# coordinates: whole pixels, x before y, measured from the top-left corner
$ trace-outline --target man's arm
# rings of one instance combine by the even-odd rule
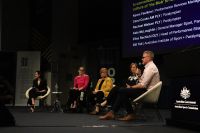
[[[142,88],[146,88],[140,83],[137,84],[130,87],[135,89],[139,88],[138,89]]]
[[[142,76],[143,78],[142,77],[141,82],[136,85],[130,87],[133,88],[139,88],[137,89],[143,88],[147,88],[151,80],[157,71],[155,68],[149,68],[145,70]]]

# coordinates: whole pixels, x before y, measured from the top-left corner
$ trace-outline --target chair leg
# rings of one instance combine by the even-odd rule
[[[144,105],[141,103],[134,103],[133,108],[134,106],[134,110],[137,115],[137,116],[144,117],[142,118],[146,119],[144,111],[142,107]],[[164,120],[159,110],[157,105],[154,105],[154,106],[156,113],[156,114],[158,118],[161,122],[164,122]]]
[[[159,110],[157,105],[154,105],[154,106],[156,110],[157,118],[158,116],[159,120],[163,122],[164,121],[162,116]]]
[[[134,108],[135,114],[139,117],[143,119],[146,119],[144,113],[145,115],[143,108],[142,109],[143,104],[141,103],[134,103],[135,108],[134,106]]]

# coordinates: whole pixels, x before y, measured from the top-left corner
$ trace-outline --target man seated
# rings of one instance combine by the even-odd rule
[[[115,117],[115,113],[119,110],[122,105],[124,106],[127,112],[127,115],[119,120],[130,121],[128,120],[133,120],[135,117],[133,109],[131,105],[130,98],[134,99],[136,98],[147,91],[149,89],[150,89],[160,81],[160,77],[158,69],[154,63],[153,61],[154,57],[154,53],[151,51],[144,51],[143,53],[142,62],[145,67],[144,71],[138,84],[132,86],[128,85],[127,84],[127,88],[120,89],[118,92],[117,98],[111,110],[105,115],[98,118],[102,120],[107,120],[114,119]]]

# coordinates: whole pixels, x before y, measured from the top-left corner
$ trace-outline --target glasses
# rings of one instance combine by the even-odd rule
[[[105,74],[107,72],[100,72],[100,74],[104,73]]]
[[[149,56],[145,56],[143,57],[141,58],[143,59],[147,57]]]

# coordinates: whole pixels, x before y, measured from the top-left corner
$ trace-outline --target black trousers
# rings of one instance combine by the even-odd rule
[[[34,88],[30,90],[29,93],[29,98],[27,102],[27,104],[33,105],[32,104],[32,100],[30,99],[34,98],[35,100],[36,97],[45,95],[47,92],[39,92],[35,89],[37,88]]]
[[[115,103],[113,104],[112,111],[116,112],[121,108],[119,107],[124,106],[128,114],[130,114],[134,112],[134,111],[131,104],[130,98],[133,99],[137,98],[139,96],[148,90],[144,89],[140,89],[126,88],[120,88],[118,91],[117,97]]]
[[[107,104],[110,106],[113,106],[116,100],[118,95],[118,91],[120,90],[120,87],[114,86],[116,87],[113,87],[109,93],[109,94],[106,99],[107,100]]]
[[[72,88],[69,92],[69,94],[68,105],[73,104],[74,101],[78,101],[80,97],[81,91],[73,89]]]
[[[99,91],[95,94],[91,94],[90,98],[92,103],[97,104],[99,104],[103,102],[104,100],[104,93],[101,91]]]

